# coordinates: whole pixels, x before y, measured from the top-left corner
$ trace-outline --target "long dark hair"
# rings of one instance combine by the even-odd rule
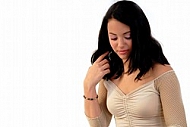
[[[135,80],[140,80],[142,76],[146,74],[153,66],[155,63],[159,63],[163,65],[165,64],[169,64],[168,60],[166,58],[163,53],[161,46],[158,41],[154,38],[152,37],[151,32],[150,26],[148,20],[143,11],[137,4],[131,1],[119,1],[112,5],[108,10],[106,14],[103,19],[101,27],[99,32],[98,43],[98,48],[93,54],[91,58],[91,63],[93,64],[99,56],[108,51],[110,52],[109,56],[109,60],[110,68],[111,72],[103,77],[104,79],[117,78],[121,76],[124,71],[123,61],[117,55],[113,50],[109,42],[108,35],[107,26],[108,20],[113,18],[129,26],[130,27],[132,42],[132,50],[128,59],[129,61],[129,69],[126,73],[130,74],[139,69],[140,71],[136,77]]]

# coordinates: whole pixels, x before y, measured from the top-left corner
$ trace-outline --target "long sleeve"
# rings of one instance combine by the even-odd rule
[[[174,71],[172,71],[162,76],[156,80],[155,79],[155,84],[157,88],[160,93],[160,96],[163,109],[164,118],[167,126],[170,127],[187,127],[186,119],[185,114],[184,108],[182,100],[180,87],[179,82],[176,75]]]
[[[98,101],[101,108],[101,113],[98,117],[94,118],[90,118],[87,116],[88,121],[90,125],[90,127],[108,127],[110,123],[112,116],[108,110],[106,105],[107,91],[103,83],[103,80],[101,80],[99,84],[98,95],[99,96]]]

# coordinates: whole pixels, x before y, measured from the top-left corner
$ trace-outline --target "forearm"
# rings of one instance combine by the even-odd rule
[[[85,99],[84,101],[85,113],[87,117],[88,121],[90,125],[90,127],[108,127],[111,120],[112,115],[111,115],[107,109],[106,104],[106,100],[107,92],[105,87],[104,86],[103,81],[102,79],[99,83],[98,94],[98,99],[92,100],[93,101]],[[84,84],[84,95],[88,98],[95,98],[97,97],[97,93],[95,87],[97,85],[85,85],[85,82]],[[88,87],[90,86],[95,86],[93,87]]]
[[[90,89],[86,87],[85,86],[84,84],[84,96],[88,98],[95,98],[95,100],[90,100],[84,99],[84,103],[85,113],[87,117],[92,118],[98,117],[101,113],[101,109],[98,101],[98,98],[95,97],[97,97],[97,93],[95,88],[90,88]]]
[[[166,74],[155,81],[155,85],[157,86],[159,93],[160,91],[160,96],[162,104],[164,116],[166,124],[166,125],[174,127],[178,125],[178,126],[183,127],[187,127],[185,112],[181,95],[180,86],[179,82],[176,75],[175,75],[174,71],[170,71],[172,72]]]

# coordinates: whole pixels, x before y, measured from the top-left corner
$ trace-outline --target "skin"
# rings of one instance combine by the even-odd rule
[[[110,19],[107,26],[108,30],[109,41],[112,48],[117,55],[123,60],[124,64],[124,71],[125,73],[128,69],[128,63],[130,62],[125,62],[130,54],[132,50],[132,40],[130,34],[130,27],[122,23],[117,20],[112,18],[113,19]],[[142,80],[136,81],[134,81],[134,80],[136,76],[139,72],[139,70],[138,70],[130,75],[126,74],[123,74],[120,78],[116,79],[112,79],[112,82],[120,88],[123,92],[123,93],[127,94],[136,89],[147,82],[152,80],[161,74],[168,70],[169,70],[173,69],[169,66],[164,66],[160,64],[155,64],[153,68],[149,70],[149,72],[145,74],[142,78]]]
[[[126,63],[126,61],[132,50],[132,40],[130,37],[130,27],[120,22],[115,19],[110,19],[107,25],[109,41],[111,46],[113,50],[124,62],[124,71],[126,72],[128,69],[128,60]],[[134,79],[139,72],[139,70],[136,71],[131,74],[130,75],[126,74],[121,75],[118,79],[111,79],[112,82],[123,91],[124,94],[127,94],[136,89],[140,86],[152,80],[167,71],[172,70],[171,66],[167,65],[162,65],[157,63],[141,78],[142,80],[135,81]],[[89,98],[95,98],[97,95],[96,89],[96,85],[100,82],[104,75],[110,73],[109,64],[108,60],[104,59],[105,56],[108,55],[108,51],[98,58],[88,70],[86,76],[84,80],[84,95]],[[99,116],[101,112],[101,110],[98,101],[96,100],[91,101],[85,100],[84,105],[85,103],[85,114],[89,117],[93,118]]]
[[[126,61],[128,57],[132,50],[132,41],[130,33],[130,27],[120,22],[115,19],[110,19],[107,26],[108,30],[108,35],[110,44],[115,53],[124,61]]]
[[[97,95],[96,89],[96,85],[98,84],[105,74],[106,74],[110,73],[108,60],[104,59],[105,56],[109,54],[107,53],[109,52],[105,53],[98,58],[88,70],[86,76],[84,80],[84,95],[89,98],[95,98]],[[101,110],[97,99],[92,101],[84,100],[85,114],[89,117],[93,118],[99,116],[101,112]]]

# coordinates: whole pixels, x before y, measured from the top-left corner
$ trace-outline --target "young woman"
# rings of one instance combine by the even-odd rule
[[[112,5],[107,12],[103,19],[99,35],[98,48],[92,56],[91,60],[93,65],[89,69],[84,80],[84,100],[85,113],[91,127],[108,127],[113,114],[114,116],[117,127],[186,127],[186,120],[184,108],[181,96],[179,83],[175,73],[164,55],[161,47],[158,41],[152,37],[149,23],[142,9],[136,4],[130,1],[119,1]],[[97,93],[96,87],[99,82],[99,88]]]

